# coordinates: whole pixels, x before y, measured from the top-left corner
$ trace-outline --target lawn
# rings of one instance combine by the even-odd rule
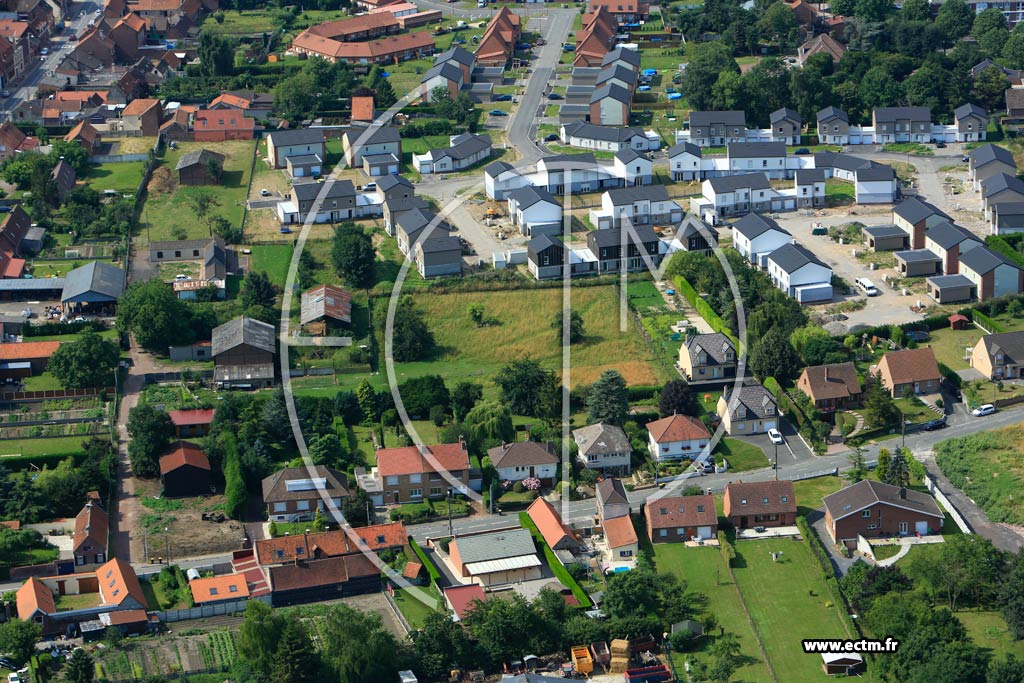
[[[761,448],[734,438],[725,437],[720,442],[715,452],[717,456],[721,456],[727,459],[730,472],[738,472],[759,469],[769,466],[770,462]]]
[[[1011,653],[1019,659],[1024,657],[1024,640],[1015,640],[1009,631],[1006,622],[998,612],[990,611],[963,611],[957,611],[956,616],[964,625],[971,639],[979,646],[990,649],[997,656],[1006,653]]]
[[[932,410],[919,399],[915,397],[911,396],[910,397],[895,399],[894,402],[903,414],[904,419],[912,423],[916,423],[923,422],[938,418],[940,416]]]
[[[144,162],[138,161],[136,162],[128,162],[106,163],[97,165],[91,164],[84,178],[87,184],[100,193],[106,190],[111,190],[125,194],[134,195],[138,189],[141,182]]]
[[[741,602],[737,588],[730,580],[725,561],[719,549],[711,547],[690,548],[674,543],[655,544],[655,561],[658,571],[675,574],[686,581],[690,590],[705,595],[707,599],[704,611],[715,616],[718,623],[725,631],[736,636],[740,642],[742,654],[756,660],[737,671],[735,679],[750,683],[763,683],[773,680],[761,656],[755,635]],[[675,663],[678,670],[682,670],[686,656],[677,653]],[[705,652],[710,645],[710,640],[704,639],[696,652]]]
[[[83,452],[82,443],[88,438],[81,436],[8,440],[0,441],[0,463],[3,456],[18,456],[68,455]]]
[[[973,348],[984,334],[980,329],[972,327],[965,330],[955,330],[947,328],[938,329],[930,332],[930,340],[921,345],[933,348],[937,362],[944,364],[953,370],[962,370],[971,367],[965,356],[965,351],[967,347]]]
[[[100,604],[100,595],[97,591],[93,593],[83,593],[75,595],[67,594],[57,596],[55,600],[55,605],[58,611],[70,611],[90,608]]]
[[[286,282],[288,270],[290,265],[293,249],[292,245],[253,245],[251,259],[251,270],[258,272],[262,271],[267,273],[271,283],[283,288]]]
[[[140,221],[141,238],[146,241],[209,237],[209,228],[205,220],[198,215],[191,200],[207,192],[215,195],[217,201],[209,210],[209,216],[221,216],[237,227],[241,225],[249,189],[251,168],[256,147],[255,141],[227,141],[229,142],[178,143],[175,149],[167,149],[148,186],[148,193]],[[226,156],[221,184],[205,186],[178,186],[175,166],[183,154],[199,149],[206,149]]]
[[[852,203],[855,199],[855,186],[851,183],[843,180],[835,179],[828,179],[826,182],[826,198],[833,204],[841,204]]]
[[[530,290],[455,293],[416,297],[417,305],[423,313],[437,341],[438,352],[432,361],[400,364],[396,368],[399,380],[440,371],[451,385],[462,379],[489,380],[506,363],[516,358],[531,357],[561,374],[560,332],[551,328],[552,320],[559,312],[562,294],[561,289],[536,289]],[[571,348],[571,385],[594,382],[605,369],[615,369],[631,384],[648,385],[657,383],[656,367],[648,350],[633,328],[633,321],[627,320],[627,332],[619,332],[618,302],[612,286],[591,286],[572,290],[572,308],[582,316],[584,324],[584,340]],[[473,302],[483,305],[485,318],[496,324],[477,328],[466,311]]]
[[[393,595],[394,601],[405,618],[413,629],[420,629],[429,615],[438,611],[423,602],[408,589],[401,589],[395,588]],[[438,590],[434,585],[417,589],[417,594],[421,597],[424,593],[439,603],[440,595]]]
[[[790,539],[761,540],[736,543],[735,576],[756,629],[766,649],[774,671],[785,676],[785,680],[814,681],[827,679],[821,669],[820,655],[803,653],[801,639],[826,638],[849,638],[856,634],[848,633],[840,613],[842,606],[835,605],[806,542]],[[783,552],[778,562],[772,560],[772,552]]]
[[[14,567],[23,566],[29,566],[54,562],[59,558],[60,552],[58,548],[47,543],[44,547],[37,547],[19,551],[12,553],[3,559],[3,564]]]
[[[883,145],[882,152],[889,153],[906,153],[915,156],[934,156],[934,151],[931,147],[918,143],[892,143]]]
[[[48,371],[44,371],[43,373],[29,377],[24,378],[24,386],[26,391],[36,391],[59,390],[64,388],[60,381]]]
[[[805,515],[812,510],[822,507],[822,501],[823,497],[837,491],[846,484],[845,480],[837,476],[826,476],[800,480],[794,482],[794,492],[798,506],[798,514]]]

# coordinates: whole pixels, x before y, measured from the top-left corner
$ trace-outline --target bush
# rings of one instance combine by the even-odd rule
[[[809,525],[804,516],[798,516],[796,519],[797,526],[801,534],[808,543],[811,550],[818,562],[823,578],[827,581],[835,578],[834,572],[830,557],[818,536]]]
[[[519,494],[523,493],[525,489],[522,481],[516,481],[513,486],[513,492]]]
[[[648,400],[655,398],[661,390],[661,386],[647,386],[640,385],[636,386],[631,386],[627,387],[628,401],[633,402]]]

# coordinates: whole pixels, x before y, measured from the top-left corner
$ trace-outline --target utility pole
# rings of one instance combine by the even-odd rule
[[[169,528],[165,526],[165,556],[167,565],[170,566],[171,562],[169,551]]]
[[[448,523],[449,537],[454,537],[453,530],[451,511],[453,493],[453,489],[449,487],[447,490],[447,509]]]
[[[777,482],[778,478],[778,444],[774,444],[774,478]]]

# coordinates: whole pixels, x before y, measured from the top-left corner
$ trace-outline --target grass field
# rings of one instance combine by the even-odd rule
[[[749,444],[738,439],[726,437],[721,440],[716,450],[716,456],[721,456],[727,458],[730,472],[739,472],[763,468],[771,464],[765,454],[759,447]]]
[[[896,399],[893,401],[903,414],[904,418],[912,423],[922,422],[934,419],[940,416],[915,397],[902,398]]]
[[[126,194],[135,194],[142,179],[143,161],[137,162],[124,162],[90,165],[84,179],[94,190],[101,193],[107,189]]]
[[[293,247],[289,245],[254,245],[252,249],[251,262],[251,270],[266,272],[271,282],[276,285],[283,288],[285,284],[292,256]]]
[[[773,669],[787,680],[811,681],[828,680],[821,669],[820,655],[803,653],[800,640],[811,638],[849,638],[855,635],[847,633],[839,611],[842,607],[830,603],[831,597],[806,542],[789,539],[759,540],[736,543],[735,576],[755,626],[769,656]],[[771,553],[780,551],[784,554],[777,562],[773,561]]]
[[[722,628],[737,637],[741,646],[741,653],[756,660],[736,671],[735,680],[750,683],[767,683],[773,679],[761,655],[754,632],[741,603],[737,587],[732,583],[720,549],[711,547],[687,548],[680,544],[664,543],[655,545],[655,561],[658,571],[672,573],[686,581],[690,590],[701,593],[708,598],[704,608],[707,613],[713,614]],[[675,654],[675,662],[678,670],[682,670],[686,655]],[[711,642],[705,638],[696,651],[700,653],[706,650]]]
[[[241,226],[249,186],[255,141],[231,141],[227,142],[179,143],[176,148],[167,150],[148,187],[148,195],[142,212],[140,237],[144,240],[196,239],[209,236],[209,229],[205,220],[198,216],[189,199],[205,191],[211,192],[217,197],[217,204],[209,209],[209,216],[222,216],[235,226]],[[199,149],[205,149],[226,155],[221,185],[197,186],[179,186],[174,169],[182,154]]]
[[[965,348],[969,346],[973,348],[984,334],[980,329],[972,327],[965,330],[956,330],[945,328],[929,332],[931,339],[923,345],[932,347],[937,361],[944,364],[955,371],[969,368],[970,364],[965,358]]]
[[[396,589],[393,596],[396,604],[412,628],[417,629],[422,627],[426,618],[432,613],[437,611],[423,602],[410,591],[406,589]],[[420,593],[425,592],[439,601],[440,596],[435,586],[423,587]]]
[[[853,202],[855,199],[855,188],[853,184],[846,181],[835,179],[828,179],[826,182],[826,197],[833,205]]]
[[[24,386],[26,391],[35,391],[58,390],[64,388],[60,381],[50,372],[46,371],[38,375],[24,378]]]
[[[794,481],[794,492],[798,506],[798,514],[805,515],[812,510],[822,507],[822,498],[837,491],[845,485],[845,480],[837,476],[826,476],[809,479]]]
[[[0,464],[3,456],[17,455],[30,456],[53,455],[66,455],[82,452],[82,443],[89,437],[81,436],[9,440],[0,442]]]
[[[1019,659],[1024,657],[1024,640],[1015,640],[1009,631],[1006,622],[999,613],[991,611],[957,611],[956,616],[964,625],[969,635],[974,642],[981,647],[989,649],[997,656],[1006,653],[1011,653]]]
[[[1014,524],[1024,524],[1024,504],[1019,493],[1024,485],[1024,456],[1019,445],[1024,442],[1024,426],[1015,425],[1003,429],[940,441],[935,448],[937,464],[956,486],[960,487],[993,521]]]

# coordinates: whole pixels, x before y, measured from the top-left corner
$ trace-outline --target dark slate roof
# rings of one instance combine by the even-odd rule
[[[1002,265],[1007,265],[1019,270],[1015,263],[1003,254],[989,249],[983,246],[978,246],[960,255],[960,265],[980,275],[983,275]]]
[[[898,120],[908,119],[912,121],[931,121],[931,113],[929,107],[880,107],[874,109],[873,116],[875,121],[880,122],[895,122]]]
[[[786,235],[791,235],[774,220],[756,213],[748,213],[740,218],[732,227],[749,240],[752,240],[769,230],[774,230],[782,233]]]
[[[602,60],[602,67],[616,61],[624,61],[634,66],[639,67],[641,59],[638,51],[621,47],[617,47],[606,54]]]
[[[787,244],[774,251],[768,255],[768,259],[773,262],[785,272],[791,274],[803,267],[809,264],[815,264],[831,270],[830,266],[821,261],[811,252],[801,245],[795,244]]]
[[[892,167],[882,164],[872,162],[867,166],[856,169],[856,177],[858,182],[867,181],[871,181],[894,180],[896,176]]]
[[[377,189],[385,192],[396,186],[401,185],[408,187],[410,189],[414,189],[413,183],[403,176],[390,174],[383,176],[376,179]],[[381,155],[373,155],[377,157]]]
[[[323,199],[334,199],[347,196],[352,197],[356,196],[354,186],[351,180],[335,180],[324,183],[300,183],[292,187],[292,195],[296,201],[310,201],[316,199],[320,192],[324,192]]]
[[[1024,196],[1024,182],[1014,176],[1004,173],[999,173],[982,181],[981,188],[983,197],[988,197],[1003,191],[1009,190]]]
[[[745,111],[692,111],[689,116],[689,122],[691,129],[696,126],[703,126],[713,124],[736,125],[745,126]]]
[[[738,405],[743,405],[747,411],[747,419],[753,416],[764,419],[770,415],[777,415],[776,400],[770,391],[759,384],[751,384],[729,393],[726,399],[730,415],[736,417]],[[768,407],[772,407],[772,414],[767,412]]]
[[[958,120],[966,117],[972,115],[988,119],[989,115],[987,111],[981,107],[972,103],[967,103],[957,107],[954,111],[954,117]]]
[[[491,147],[491,139],[487,136],[465,133],[454,138],[454,143],[450,148],[436,149],[432,149],[428,153],[434,161],[444,157],[449,157],[455,160],[460,160],[468,158],[483,151]]]
[[[834,106],[830,106],[820,110],[817,114],[817,120],[820,122],[825,122],[837,119],[848,123],[849,118],[846,112]]]
[[[687,142],[682,142],[670,148],[667,154],[669,158],[685,153],[689,153],[699,158],[703,157],[702,156],[701,148],[693,143]]]
[[[582,121],[568,123],[563,126],[567,135],[577,136],[582,138],[613,142],[624,142],[635,136],[645,137],[641,129],[633,127],[619,127],[595,125]]]
[[[669,199],[667,191],[664,185],[643,185],[638,186],[608,189],[607,193],[613,205],[617,206],[627,204],[638,200],[661,201],[665,201]]]
[[[411,197],[398,197],[390,200],[386,200],[385,203],[389,211],[393,213],[418,209],[425,209],[429,208],[429,204],[424,198],[413,196]]]
[[[1024,215],[1024,202],[1002,202],[993,206],[993,210],[1000,216],[1005,216]]]
[[[994,355],[999,351],[1003,352],[1010,362],[1019,364],[1024,362],[1024,331],[1017,331],[1004,333],[987,335],[983,336],[981,340],[990,356]]]
[[[870,480],[863,480],[824,497],[823,501],[833,520],[841,519],[877,504],[882,503],[907,509],[938,518],[944,518],[943,513],[930,495],[912,490]]]
[[[204,149],[200,149],[185,153],[180,158],[174,170],[181,170],[197,164],[207,165],[211,161],[221,166],[225,159],[224,155]]]
[[[606,478],[599,482],[596,487],[597,496],[604,505],[615,504],[623,504],[628,505],[628,497],[621,480],[616,478]]]
[[[268,137],[275,147],[316,144],[324,142],[324,131],[319,129],[300,128],[300,129],[274,131]]]
[[[625,147],[616,152],[614,158],[624,163],[628,163],[638,158],[650,161],[650,160],[646,155],[639,153],[631,148]]]
[[[711,238],[717,240],[718,236],[718,230],[705,222],[692,213],[686,215],[680,227],[675,234],[686,238],[697,235]]]
[[[825,173],[825,169],[821,168],[816,168],[814,169],[804,169],[796,171],[795,176],[795,181],[797,185],[808,184],[819,182],[823,182],[827,179]]]
[[[728,157],[741,158],[776,157],[786,157],[786,146],[784,142],[745,142],[743,143],[729,143],[727,147]]]
[[[397,157],[392,153],[386,153],[386,154],[364,155],[363,159],[371,165],[383,164],[398,161]],[[293,163],[304,163],[302,160],[310,160],[305,163],[313,163],[319,161],[319,155],[306,155],[298,157],[289,157],[289,161]]]
[[[418,241],[419,248],[425,253],[431,253],[453,251],[459,251],[461,255],[461,244],[458,238],[449,234],[444,235],[433,235],[427,239]]]
[[[62,302],[107,302],[116,300],[124,293],[125,273],[122,269],[107,263],[98,261],[93,261],[70,271],[64,280],[64,285],[61,298]]]
[[[622,230],[618,229],[601,229],[587,232],[587,240],[588,246],[601,248],[602,247],[614,247],[622,245]],[[651,226],[633,226],[640,244],[645,244],[657,241],[659,238]],[[637,243],[637,239],[627,232],[627,242],[632,242]]]
[[[938,215],[950,219],[945,213],[933,205],[929,203],[914,197],[911,197],[894,206],[893,211],[895,215],[900,217],[912,224],[915,224],[928,218],[933,215]]]
[[[802,124],[802,118],[799,113],[794,110],[787,107],[785,107],[775,111],[770,114],[770,123],[774,124],[786,120],[791,120],[795,122],[799,125]]]
[[[572,167],[577,164],[581,165],[596,165],[596,158],[592,152],[581,152],[583,153],[560,154],[542,158],[538,163],[543,162],[546,166],[557,163],[568,164]]]
[[[623,82],[633,84],[636,82],[636,72],[621,64],[617,64],[614,66],[610,66],[602,69],[598,76],[595,84],[599,86],[609,80],[613,79],[617,79]]]
[[[906,231],[894,225],[878,225],[876,226],[867,226],[863,228],[864,232],[876,238],[899,237],[907,237]]]
[[[421,82],[425,83],[439,75],[450,81],[460,81],[463,76],[462,71],[456,63],[447,62],[436,62],[422,77]]]
[[[443,62],[454,61],[462,65],[471,66],[475,65],[475,55],[467,50],[459,46],[455,46],[446,51],[435,56],[435,65]]]
[[[965,276],[960,273],[955,275],[947,275],[930,277],[926,280],[940,289],[970,287],[975,286],[973,282]]]
[[[238,346],[243,344],[255,347],[273,354],[276,350],[276,331],[273,325],[254,319],[242,316],[217,327],[212,331],[211,353],[215,357]]]
[[[362,144],[379,144],[400,142],[400,135],[398,129],[386,126],[369,126],[370,134]],[[346,134],[350,144],[354,144],[363,134],[368,128],[353,126]]]
[[[544,188],[531,185],[528,185],[511,192],[508,197],[516,202],[520,210],[528,208],[539,202],[545,202],[560,206],[560,204],[554,196]]]
[[[936,262],[941,261],[941,258],[928,249],[916,249],[912,250],[906,250],[894,252],[894,257],[908,263],[913,263]]]
[[[692,359],[700,350],[704,351],[712,362],[716,364],[722,364],[726,363],[735,364],[736,360],[735,346],[727,336],[721,333],[710,333],[706,334],[698,334],[688,337],[683,344]],[[732,360],[727,360],[726,350],[732,350]]]
[[[515,167],[504,161],[495,161],[485,167],[484,170],[485,174],[495,177],[507,171],[513,171]]]
[[[492,532],[475,536],[467,536],[459,537],[453,541],[458,549],[458,554],[464,564],[468,564],[528,555],[536,555],[536,548],[531,533],[525,529],[515,529],[513,530]]]
[[[626,89],[613,83],[608,83],[596,89],[589,100],[591,104],[595,103],[607,98],[611,98],[624,103],[629,104],[631,100],[631,93]]]
[[[1005,148],[994,144],[989,143],[971,150],[968,155],[974,162],[975,168],[983,166],[994,161],[998,161],[1016,167],[1016,163],[1011,152]]]
[[[542,235],[532,239],[527,245],[528,253],[532,256],[537,254],[553,246],[563,250],[567,249],[566,245],[562,242],[548,235]]]
[[[943,249],[949,249],[956,245],[967,240],[981,241],[978,238],[966,230],[947,221],[943,221],[928,228],[925,234],[927,238],[934,242]]]
[[[713,190],[717,193],[732,192],[738,189],[746,188],[753,189],[770,189],[770,183],[764,173],[751,173],[713,178],[708,180]]]

